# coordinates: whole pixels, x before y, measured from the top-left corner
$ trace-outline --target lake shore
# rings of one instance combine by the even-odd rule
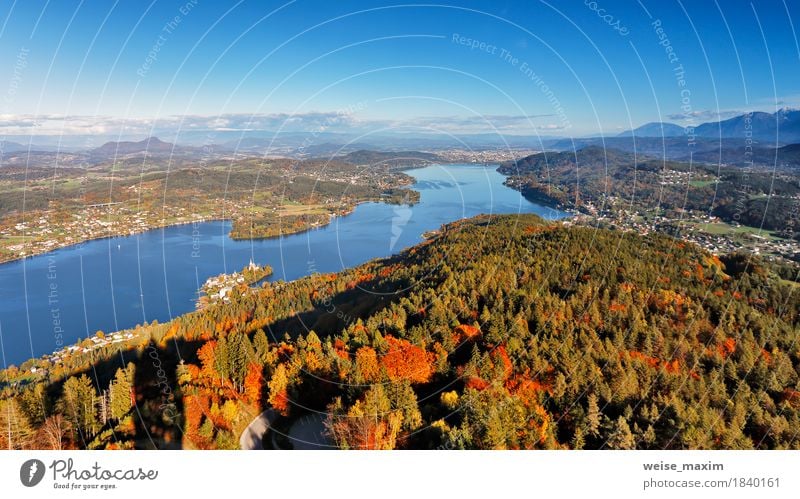
[[[231,220],[227,219],[201,222],[194,227],[191,221],[144,232],[129,240],[120,239],[120,250],[109,251],[109,242],[91,241],[28,258],[24,266],[18,261],[0,265],[0,278],[7,284],[0,291],[0,313],[8,362],[20,362],[31,356],[55,351],[62,347],[54,343],[54,320],[58,320],[60,340],[69,344],[98,330],[119,331],[156,320],[163,324],[195,309],[198,290],[209,277],[240,270],[252,260],[257,265],[269,265],[274,271],[268,281],[292,281],[311,274],[339,272],[377,258],[388,257],[423,241],[427,234],[454,220],[486,213],[535,213],[546,218],[559,218],[568,215],[530,202],[518,192],[503,185],[504,177],[492,167],[469,165],[449,165],[417,169],[410,172],[416,179],[415,189],[421,193],[419,202],[412,205],[392,205],[370,200],[354,204],[351,211],[329,219],[326,225],[273,238],[237,240],[230,238]],[[55,319],[53,308],[60,309]]]

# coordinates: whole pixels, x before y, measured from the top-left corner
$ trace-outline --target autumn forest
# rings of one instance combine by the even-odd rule
[[[238,286],[227,301],[216,302],[168,323],[138,326],[132,341],[72,355],[56,366],[40,358],[4,371],[0,409],[0,445],[5,448],[86,449],[145,448],[234,449],[249,422],[266,411],[271,423],[263,448],[292,449],[291,427],[312,415],[320,424],[314,429],[328,446],[347,449],[800,449],[800,337],[797,283],[783,279],[767,261],[739,254],[717,257],[695,246],[660,234],[645,235],[568,226],[529,215],[479,217],[450,224],[424,242],[397,255],[335,274],[315,274],[297,281]]]

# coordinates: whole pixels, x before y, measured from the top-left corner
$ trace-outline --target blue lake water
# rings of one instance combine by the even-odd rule
[[[93,334],[98,330],[109,332],[156,320],[163,322],[193,310],[198,288],[212,275],[240,270],[251,261],[272,266],[274,273],[270,280],[292,280],[317,272],[334,272],[398,252],[421,241],[424,233],[458,219],[485,213],[535,213],[550,219],[564,217],[565,213],[529,202],[516,191],[503,186],[504,177],[492,167],[465,165],[446,165],[411,170],[406,172],[416,179],[415,189],[421,192],[421,202],[410,207],[371,203],[360,204],[351,215],[337,218],[328,226],[300,234],[257,241],[235,241],[229,238],[230,222],[220,221],[183,225],[153,230],[132,236],[96,240],[22,260],[0,265],[0,349],[3,367],[51,352]]]

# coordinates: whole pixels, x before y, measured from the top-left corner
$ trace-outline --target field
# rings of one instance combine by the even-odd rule
[[[318,204],[305,205],[294,203],[287,203],[282,205],[278,209],[278,215],[283,216],[312,215],[326,214],[330,212],[330,205]]]
[[[771,240],[777,240],[782,239],[776,235],[774,231],[770,231],[743,225],[736,226],[723,222],[717,223],[699,223],[694,225],[699,229],[704,232],[715,235],[733,236],[738,235],[749,235],[763,238]]]
[[[711,185],[715,184],[715,180],[693,180],[689,182],[690,186],[698,188],[702,188]]]

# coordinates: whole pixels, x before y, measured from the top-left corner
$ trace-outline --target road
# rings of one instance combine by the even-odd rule
[[[289,438],[295,450],[311,450],[330,449],[335,448],[325,435],[325,415],[320,413],[314,413],[305,416],[297,420],[291,427],[289,433]]]
[[[240,437],[240,449],[245,450],[263,450],[263,436],[277,417],[277,413],[271,409],[267,409],[254,419],[247,427]]]

